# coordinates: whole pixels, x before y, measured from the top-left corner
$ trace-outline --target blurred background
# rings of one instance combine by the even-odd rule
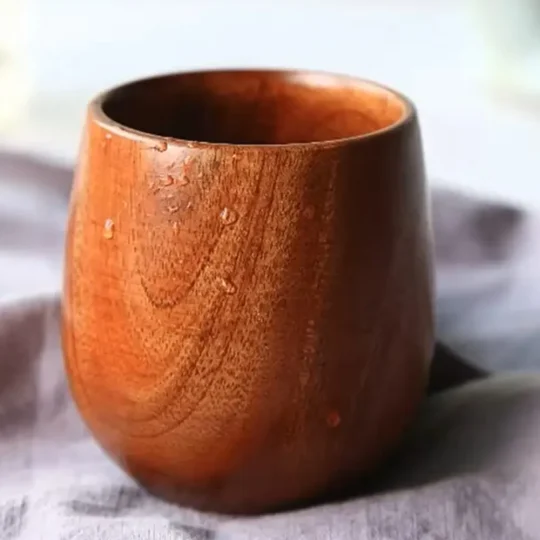
[[[0,0],[0,146],[31,151],[71,164],[75,159],[85,104],[98,91],[126,80],[165,71],[221,66],[230,67],[259,66],[310,68],[342,72],[370,78],[394,87],[409,95],[417,103],[423,128],[428,171],[432,182],[540,206],[540,184],[538,178],[540,131],[540,0],[279,0],[254,2],[236,0],[96,0],[89,2],[72,0]]]

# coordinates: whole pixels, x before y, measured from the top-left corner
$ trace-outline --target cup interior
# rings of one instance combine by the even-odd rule
[[[103,97],[100,104],[102,111],[110,120],[129,129],[152,135],[206,143],[248,145],[281,145],[328,141],[368,135],[398,124],[409,114],[410,107],[406,100],[392,91],[376,84],[349,77],[323,73],[284,71],[210,71],[171,75],[134,82],[111,91]]]

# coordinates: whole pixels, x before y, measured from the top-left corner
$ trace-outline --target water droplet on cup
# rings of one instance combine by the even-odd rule
[[[327,416],[326,421],[327,421],[327,425],[331,428],[336,428],[340,425],[341,421],[341,417],[337,411],[330,411]]]
[[[310,205],[306,207],[303,212],[303,216],[307,219],[313,219],[315,215],[315,210],[314,206]]]
[[[189,184],[189,178],[185,177],[187,176],[183,176],[179,178],[178,178],[177,182],[179,186],[185,186]]]
[[[238,215],[236,211],[232,209],[225,207],[221,212],[219,216],[221,221],[225,225],[231,225],[235,223],[238,219]]]
[[[174,213],[178,212],[180,208],[179,205],[175,204],[169,204],[167,207],[167,211],[170,213]]]
[[[170,175],[167,175],[162,182],[163,186],[169,186],[173,184],[174,182],[174,177]]]
[[[154,147],[155,150],[159,152],[165,152],[168,148],[168,143],[164,140],[160,140],[162,141],[158,141]]]
[[[103,235],[105,239],[109,240],[113,238],[114,234],[114,223],[111,219],[107,219],[104,224]]]
[[[112,134],[110,133],[106,133],[105,138],[105,139],[110,140],[112,139]]]
[[[226,277],[221,277],[219,280],[219,284],[221,288],[226,294],[231,295],[235,294],[237,292],[237,288],[230,278]]]

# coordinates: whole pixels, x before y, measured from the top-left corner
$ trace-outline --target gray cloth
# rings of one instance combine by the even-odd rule
[[[304,510],[254,518],[203,515],[158,501],[142,491],[100,451],[81,423],[66,388],[59,339],[59,291],[66,208],[71,172],[21,156],[0,154],[0,540],[188,539],[193,540],[225,539],[448,540],[540,540],[540,376],[522,371],[540,369],[540,347],[535,347],[539,318],[540,294],[535,295],[534,260],[531,251],[540,234],[535,217],[517,208],[435,189],[433,203],[438,283],[437,317],[439,336],[470,358],[474,366],[467,366],[441,346],[436,354],[431,393],[400,448],[373,483],[370,493]],[[497,373],[484,377],[483,370]]]

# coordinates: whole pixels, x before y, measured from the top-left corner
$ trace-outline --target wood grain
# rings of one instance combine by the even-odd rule
[[[251,513],[274,510],[334,492],[372,470],[394,446],[424,393],[432,347],[432,320],[430,251],[420,136],[414,108],[401,96],[370,83],[328,74],[268,71],[218,71],[167,76],[133,83],[99,96],[90,106],[72,195],[66,256],[63,336],[67,370],[74,398],[86,423],[102,446],[125,469],[152,492],[185,505],[218,512]]]

